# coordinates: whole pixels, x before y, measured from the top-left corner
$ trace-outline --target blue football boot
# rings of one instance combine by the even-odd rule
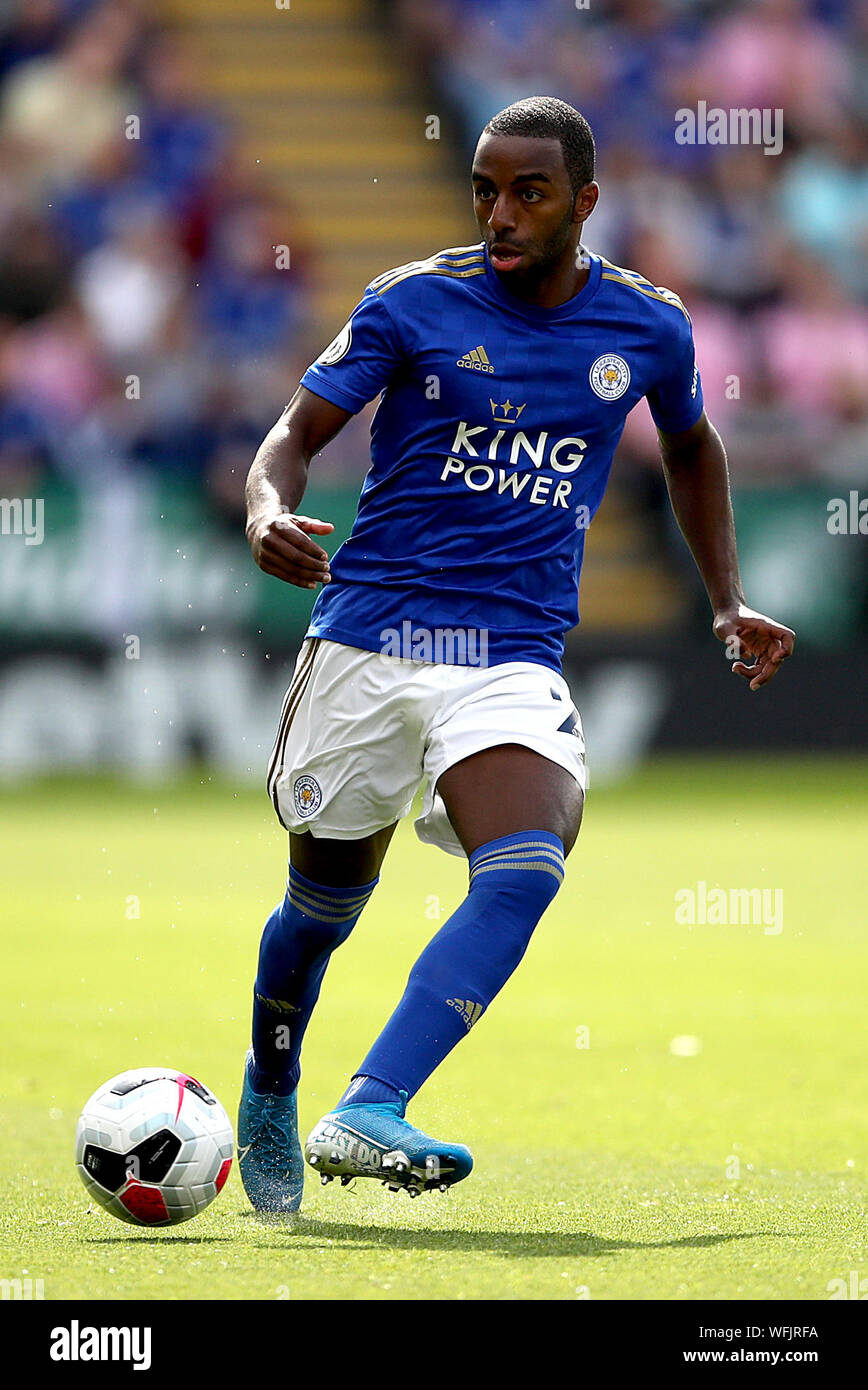
[[[304,1165],[298,1134],[297,1113],[297,1089],[287,1096],[261,1095],[253,1091],[249,1077],[249,1069],[253,1054],[251,1050],[247,1055],[244,1079],[238,1115],[237,1140],[238,1164],[244,1188],[254,1208],[265,1213],[285,1214],[299,1211],[302,1201]]]
[[[358,1176],[379,1179],[394,1193],[405,1189],[412,1198],[427,1189],[444,1190],[468,1176],[473,1166],[473,1157],[466,1146],[433,1139],[403,1119],[409,1095],[402,1090],[400,1103],[348,1104],[324,1116],[308,1137],[305,1147],[306,1161],[321,1174],[324,1185],[339,1176],[344,1186]]]

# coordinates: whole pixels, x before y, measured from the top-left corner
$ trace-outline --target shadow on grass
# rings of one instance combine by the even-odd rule
[[[353,1249],[378,1249],[485,1252],[512,1258],[555,1257],[592,1257],[628,1251],[642,1251],[710,1248],[737,1240],[747,1240],[775,1233],[755,1231],[688,1236],[667,1240],[632,1241],[599,1236],[587,1231],[570,1232],[535,1230],[520,1231],[398,1228],[388,1226],[362,1225],[297,1217],[283,1222],[267,1223],[285,1230],[293,1236],[346,1243]]]
[[[786,1237],[787,1232],[754,1231],[702,1234],[663,1240],[633,1241],[601,1236],[587,1231],[568,1232],[539,1230],[507,1231],[486,1229],[412,1228],[322,1220],[297,1214],[267,1216],[250,1210],[235,1214],[263,1230],[318,1244],[325,1241],[343,1244],[350,1250],[420,1250],[438,1252],[490,1253],[508,1258],[591,1258],[631,1251],[706,1249],[736,1241],[767,1237]],[[166,1230],[154,1235],[133,1234],[89,1238],[88,1245],[133,1245],[165,1250],[166,1245],[191,1247],[238,1243],[238,1236],[173,1234]],[[276,1243],[258,1243],[255,1248],[272,1251],[281,1247]]]

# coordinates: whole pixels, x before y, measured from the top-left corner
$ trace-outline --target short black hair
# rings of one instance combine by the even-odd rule
[[[564,101],[548,96],[535,96],[520,100],[503,109],[486,124],[483,133],[536,138],[551,138],[559,140],[573,195],[594,179],[595,163],[595,145],[590,125],[582,114]]]

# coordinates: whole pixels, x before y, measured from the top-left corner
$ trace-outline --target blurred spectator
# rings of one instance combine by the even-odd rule
[[[37,187],[72,182],[99,147],[122,129],[124,117],[132,111],[132,94],[123,77],[135,36],[135,25],[124,7],[105,6],[92,12],[66,39],[59,53],[15,66],[4,87],[0,134],[25,152],[29,177]]]
[[[808,146],[795,156],[783,172],[778,191],[780,214],[790,237],[815,253],[834,262],[836,273],[853,293],[864,298],[868,289],[868,128],[853,119],[841,121],[833,136]]]
[[[790,403],[783,399],[765,361],[761,357],[750,365],[750,369],[739,377],[739,399],[724,420],[712,417],[722,424],[732,476],[739,487],[774,484],[785,485],[815,474],[823,452],[825,430],[819,417],[796,418]]]
[[[854,377],[845,377],[835,393],[839,414],[838,428],[832,437],[824,439],[816,451],[815,468],[820,475],[826,475],[834,482],[864,488],[868,487],[868,394]]]
[[[10,15],[0,17],[0,82],[17,65],[32,59],[46,57],[56,48],[62,35],[65,10],[62,0],[21,0],[16,13],[14,4]]]
[[[848,8],[852,10],[852,19],[847,36],[846,51],[849,67],[849,88],[854,112],[863,127],[868,121],[868,0],[849,0]]]
[[[53,308],[65,293],[69,267],[62,247],[49,224],[29,210],[22,209],[11,215],[0,233],[0,314],[22,322],[37,317]]]
[[[180,36],[155,27],[146,0],[23,0],[0,27],[0,263],[0,475],[5,479],[46,468],[96,477],[142,467],[205,479],[221,515],[238,507],[251,454],[288,399],[304,365],[292,359],[293,344],[306,321],[311,257],[290,213],[241,149],[227,121],[198,94],[193,54]],[[292,265],[285,268],[280,248],[292,244]]]
[[[460,114],[466,139],[471,142],[482,125],[500,108],[538,88],[548,70],[552,30],[562,6],[555,0],[447,0],[430,6],[426,0],[408,0],[402,11],[412,45],[434,65],[438,82]]]
[[[300,327],[302,316],[298,269],[291,261],[289,229],[278,208],[269,201],[252,199],[235,207],[218,220],[207,247],[199,304],[202,326],[213,341],[217,352],[243,357],[278,351],[286,347],[294,330]]]
[[[782,258],[782,277],[785,293],[780,305],[761,314],[757,325],[762,354],[779,394],[797,416],[819,414],[833,424],[837,407],[855,391],[868,399],[868,317],[861,306],[853,303],[827,261],[792,248]]]
[[[732,12],[727,8],[714,24],[699,57],[699,75],[709,106],[783,109],[788,127],[804,135],[832,131],[850,83],[846,50],[837,37],[813,16],[807,0],[757,0]]]
[[[109,383],[108,369],[88,319],[77,300],[70,298],[49,313],[18,328],[9,334],[4,347],[4,378],[14,401],[41,420],[45,437],[56,441],[65,429],[82,421],[97,404]]]
[[[142,120],[142,170],[144,177],[181,212],[199,187],[211,178],[222,153],[226,137],[223,124],[213,112],[206,108],[197,92],[193,59],[188,47],[174,35],[164,35],[148,47],[142,69],[144,108]]]
[[[146,200],[151,192],[144,178],[138,161],[136,144],[117,132],[96,147],[82,166],[75,182],[52,189],[51,214],[58,234],[75,255],[83,255],[110,238],[114,226],[123,215],[123,209],[133,202]]]
[[[160,205],[152,202],[130,204],[119,216],[114,238],[89,253],[79,267],[76,278],[80,297],[98,339],[108,355],[117,360],[119,368],[130,354],[153,355],[157,350],[161,332],[170,316],[178,307],[185,288],[185,267],[181,254],[173,242],[173,226]]]
[[[776,261],[779,237],[774,216],[775,177],[773,160],[755,146],[723,148],[709,168],[703,196],[692,200],[692,218],[685,230],[694,249],[695,278],[702,290],[741,309],[761,304],[774,295],[777,287]],[[671,217],[667,217],[667,225],[672,226]]]

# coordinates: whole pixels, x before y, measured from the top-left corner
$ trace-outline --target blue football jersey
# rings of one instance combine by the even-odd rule
[[[687,430],[704,408],[689,316],[676,295],[591,253],[588,283],[574,298],[550,310],[525,303],[504,287],[481,245],[450,249],[385,273],[372,282],[344,328],[301,378],[304,387],[353,414],[382,392],[371,430],[371,459],[352,533],[331,558],[332,581],[317,596],[307,634],[393,655],[479,664],[530,660],[560,671],[565,633],[578,622],[578,587],[586,530],[601,501],[626,415],[646,395],[656,424],[668,433]],[[437,641],[437,633],[469,633],[466,654],[459,641]]]

